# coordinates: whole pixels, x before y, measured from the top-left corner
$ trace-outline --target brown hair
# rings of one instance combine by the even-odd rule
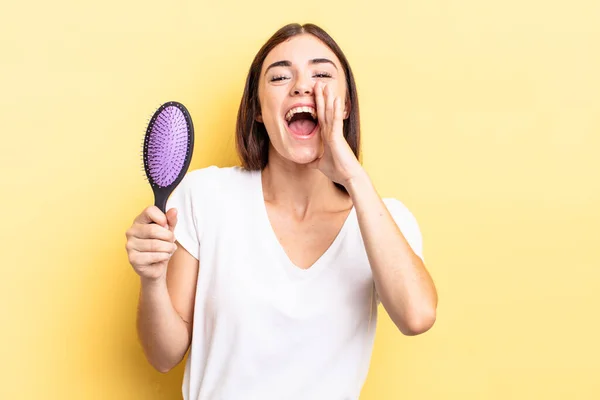
[[[343,132],[346,140],[357,158],[359,158],[360,150],[360,122],[357,92],[354,77],[348,62],[342,51],[335,41],[321,28],[313,24],[288,24],[277,31],[262,47],[256,55],[251,65],[246,81],[237,117],[236,130],[236,143],[237,151],[242,163],[242,167],[249,170],[261,170],[268,164],[269,138],[264,125],[255,119],[261,109],[258,96],[258,88],[259,78],[263,63],[270,51],[279,44],[297,35],[304,34],[311,34],[320,40],[331,49],[340,61],[346,77],[347,94],[350,105],[350,116],[344,121]]]

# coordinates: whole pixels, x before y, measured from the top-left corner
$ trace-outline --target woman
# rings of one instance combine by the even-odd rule
[[[213,166],[189,172],[170,198],[166,215],[152,205],[140,213],[127,233],[129,261],[141,278],[138,318],[138,331],[146,357],[155,368],[165,373],[178,364],[190,348],[184,376],[183,393],[184,399],[357,399],[367,374],[375,331],[377,305],[380,301],[400,331],[408,336],[425,332],[434,324],[437,302],[436,289],[422,261],[420,232],[414,217],[398,199],[380,199],[359,159],[359,113],[355,81],[346,58],[331,37],[317,26],[292,24],[279,29],[260,50],[251,66],[239,111],[236,136],[242,167],[218,168]]]

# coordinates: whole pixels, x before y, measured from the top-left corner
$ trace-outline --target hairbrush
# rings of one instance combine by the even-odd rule
[[[147,179],[153,191],[155,199],[155,204],[164,214],[166,211],[166,204],[169,197],[185,175],[189,167],[193,152],[194,140],[194,130],[191,116],[184,105],[174,100],[161,105],[153,114],[148,124],[145,134],[143,148],[143,163]]]

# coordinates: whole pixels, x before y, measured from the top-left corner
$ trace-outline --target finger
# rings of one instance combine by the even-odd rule
[[[317,82],[315,86],[315,99],[317,111],[317,118],[322,128],[325,124],[325,105],[323,95],[323,85],[321,82]]]
[[[341,132],[343,136],[343,115],[342,102],[340,98],[336,97],[334,101],[334,109],[333,132],[335,133]]]
[[[172,231],[156,224],[138,224],[137,228],[133,236],[140,239],[155,239],[173,242],[176,240]]]
[[[338,97],[336,97],[334,101],[334,118],[337,119],[341,119],[343,116],[342,102],[340,98]]]
[[[144,224],[148,224],[155,223],[161,226],[167,226],[167,219],[165,215],[159,208],[154,205],[148,207],[136,218],[134,222]]]
[[[170,232],[174,232],[174,230],[177,224],[178,218],[178,214],[177,210],[173,208],[167,211],[167,219]]]
[[[146,252],[144,253],[138,253],[132,257],[132,262],[139,265],[149,265],[169,260],[171,258],[171,254],[167,253],[154,253]]]
[[[172,242],[155,239],[132,239],[128,244],[128,249],[133,251],[142,252],[156,252],[173,253],[176,249],[176,245]]]
[[[326,120],[329,126],[332,124],[334,120],[334,99],[335,99],[332,92],[332,89],[327,85],[325,89],[325,94],[324,94],[326,105],[326,112],[325,110]]]

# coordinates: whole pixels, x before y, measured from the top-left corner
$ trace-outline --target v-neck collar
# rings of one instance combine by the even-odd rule
[[[258,204],[259,213],[258,218],[261,228],[265,230],[267,236],[266,240],[271,242],[269,246],[275,249],[274,254],[287,271],[294,276],[304,278],[315,275],[326,266],[329,262],[337,253],[337,251],[343,241],[355,211],[354,205],[351,209],[338,233],[330,245],[311,266],[305,269],[295,265],[285,251],[274,230],[270,220],[264,198],[264,194],[262,184],[262,170],[254,171],[255,175],[256,200]]]

